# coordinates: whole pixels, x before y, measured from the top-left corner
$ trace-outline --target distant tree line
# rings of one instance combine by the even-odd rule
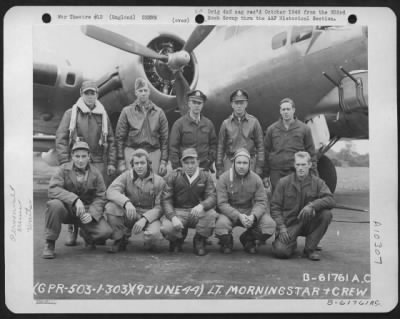
[[[351,142],[347,142],[345,148],[344,148],[337,152],[331,149],[326,154],[331,160],[333,164],[337,167],[369,167],[369,154],[360,154],[353,150],[354,146]]]

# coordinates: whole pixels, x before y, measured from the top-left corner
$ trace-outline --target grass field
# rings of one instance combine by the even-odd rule
[[[337,185],[336,192],[355,191],[369,191],[369,167],[336,167],[338,179]],[[43,161],[38,153],[34,153],[33,170],[33,175],[35,183],[35,189],[38,190],[40,189],[47,190],[48,182],[52,174],[54,174],[56,167],[50,167]]]
[[[369,167],[336,167],[338,180],[337,185],[336,192],[353,191],[369,191]]]

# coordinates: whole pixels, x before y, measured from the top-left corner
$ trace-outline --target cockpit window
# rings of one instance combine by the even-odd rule
[[[302,41],[311,38],[313,29],[313,26],[301,26],[297,27],[294,27],[292,34],[291,41],[291,43],[301,42]]]
[[[225,33],[224,40],[227,40],[243,32],[252,28],[254,28],[254,26],[229,26],[231,27],[227,27]]]
[[[75,73],[73,73],[69,72],[66,77],[66,84],[71,85],[71,86],[75,85],[75,82],[76,78]]]
[[[287,33],[286,31],[284,32],[279,33],[272,38],[272,49],[277,49],[286,45],[287,41]]]

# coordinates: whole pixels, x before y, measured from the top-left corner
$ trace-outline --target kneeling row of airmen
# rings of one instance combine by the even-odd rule
[[[77,141],[72,148],[72,160],[60,166],[50,182],[49,189],[49,199],[45,216],[45,245],[42,257],[48,259],[55,258],[55,242],[58,238],[63,224],[77,224],[80,228],[80,234],[89,248],[94,248],[97,241],[110,238],[114,240],[108,251],[112,253],[125,250],[132,232],[137,233],[143,232],[145,246],[150,250],[156,249],[161,239],[161,235],[169,241],[170,252],[182,251],[182,246],[189,228],[195,228],[196,232],[193,238],[193,249],[195,254],[202,256],[206,254],[207,239],[214,233],[219,240],[221,252],[228,254],[232,252],[233,244],[232,229],[237,226],[244,227],[245,231],[240,235],[240,241],[246,252],[253,254],[257,252],[257,246],[263,243],[275,233],[272,253],[279,258],[289,258],[295,250],[298,236],[306,236],[304,255],[312,260],[320,260],[317,245],[324,235],[332,218],[331,209],[336,205],[331,193],[321,178],[310,174],[311,158],[308,152],[297,152],[294,157],[295,172],[279,180],[270,204],[261,178],[250,169],[251,155],[245,148],[237,149],[232,158],[232,167],[220,176],[216,186],[210,172],[199,167],[199,160],[197,152],[193,147],[182,150],[181,167],[174,170],[163,179],[152,170],[152,164],[148,152],[142,149],[137,149],[131,154],[130,168],[115,179],[107,190],[101,172],[90,161],[90,146],[85,142]]]

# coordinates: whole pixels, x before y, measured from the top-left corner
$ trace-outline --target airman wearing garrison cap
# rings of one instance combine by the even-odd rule
[[[188,102],[189,112],[176,121],[172,127],[170,135],[169,146],[170,161],[173,169],[179,168],[181,164],[180,159],[183,150],[187,148],[195,148],[198,154],[200,167],[206,170],[212,169],[212,165],[216,157],[217,139],[214,125],[209,119],[201,114],[204,104],[207,99],[206,95],[200,90],[195,90],[188,93]]]
[[[131,104],[123,108],[119,118],[116,130],[118,170],[122,172],[129,168],[132,155],[135,149],[141,148],[146,150],[149,154],[152,164],[153,172],[157,173],[163,177],[167,172],[168,150],[168,122],[163,110],[157,106],[149,99],[150,93],[149,85],[146,79],[142,78],[137,78],[135,82],[135,92],[137,99]]]
[[[251,156],[251,169],[261,176],[264,163],[264,156],[263,135],[260,123],[255,117],[246,112],[249,96],[245,90],[241,89],[236,89],[230,96],[231,105],[233,109],[233,114],[225,120],[222,124],[219,132],[217,154],[216,166],[217,170],[217,177],[230,168],[232,164],[231,158],[237,149],[242,148],[246,148],[249,152]]]

